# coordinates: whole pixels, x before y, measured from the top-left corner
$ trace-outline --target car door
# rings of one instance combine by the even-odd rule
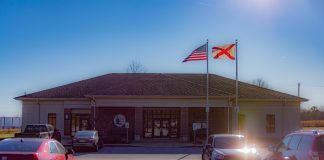
[[[50,141],[52,142],[49,142],[50,155],[50,159],[48,160],[65,160],[65,153],[63,154],[61,154],[58,148],[57,147],[57,146],[54,141]]]

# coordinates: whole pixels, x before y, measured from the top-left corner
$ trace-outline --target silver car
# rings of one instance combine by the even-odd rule
[[[205,145],[203,149],[202,158],[202,160],[260,160],[261,158],[259,154],[254,147],[249,146],[247,143],[246,139],[241,135],[229,134],[216,134],[209,136],[208,140]]]
[[[78,151],[76,150],[83,149],[91,149],[97,152],[99,149],[99,148],[103,147],[103,142],[100,138],[97,131],[95,130],[84,130],[82,131],[78,131],[76,132],[74,137],[72,141],[72,146],[73,150]]]

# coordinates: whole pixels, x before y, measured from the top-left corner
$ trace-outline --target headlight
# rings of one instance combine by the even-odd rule
[[[245,147],[243,150],[244,153],[251,154],[256,154],[257,152],[258,151],[254,148],[251,148]]]

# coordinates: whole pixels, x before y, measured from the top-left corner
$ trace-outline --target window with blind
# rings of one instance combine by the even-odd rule
[[[275,133],[275,115],[273,114],[267,114],[266,117],[266,132],[269,133]]]

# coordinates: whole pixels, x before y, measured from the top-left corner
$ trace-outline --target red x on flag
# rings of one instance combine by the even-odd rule
[[[214,59],[222,58],[223,59],[235,60],[235,44],[227,44],[229,45],[220,46],[216,46],[212,48],[212,54]]]

